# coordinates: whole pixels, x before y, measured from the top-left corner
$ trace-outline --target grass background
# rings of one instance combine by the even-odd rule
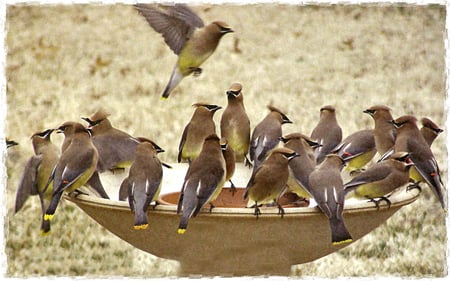
[[[183,127],[191,117],[193,103],[203,101],[226,106],[225,92],[233,82],[241,82],[252,129],[267,113],[265,106],[271,102],[285,111],[294,124],[284,126],[284,134],[297,131],[309,134],[318,120],[320,107],[329,103],[337,107],[337,116],[345,136],[357,130],[374,126],[372,119],[361,111],[374,104],[386,104],[392,108],[394,116],[409,114],[430,117],[443,127],[447,118],[445,104],[445,5],[349,5],[297,6],[272,4],[246,5],[206,5],[193,7],[207,23],[217,19],[227,22],[236,32],[223,38],[216,52],[203,66],[204,72],[199,78],[187,77],[165,102],[158,99],[177,59],[159,36],[132,7],[124,5],[91,5],[8,5],[6,12],[6,40],[7,116],[5,126],[7,136],[19,142],[20,146],[9,149],[6,161],[7,171],[5,233],[6,239],[7,277],[50,276],[172,276],[176,274],[177,263],[160,259],[136,249],[106,231],[71,203],[63,203],[53,224],[51,236],[39,236],[40,209],[38,197],[32,197],[20,213],[13,215],[15,193],[25,162],[33,153],[29,138],[34,132],[59,125],[67,120],[79,120],[102,107],[110,111],[113,125],[134,135],[151,137],[167,151],[160,158],[168,163],[176,161],[177,148]],[[383,225],[359,241],[338,252],[308,264],[293,266],[292,275],[328,277],[347,276],[390,276],[441,277],[447,275],[447,238],[444,213],[428,188],[424,188],[420,199],[401,210]],[[432,147],[447,183],[446,130],[436,141]],[[60,145],[63,136],[53,135],[54,142]],[[215,119],[220,120],[220,110]]]

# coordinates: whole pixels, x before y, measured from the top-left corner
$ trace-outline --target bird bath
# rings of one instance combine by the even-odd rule
[[[104,199],[88,195],[68,196],[64,197],[73,202],[96,221],[111,232],[135,247],[159,257],[179,261],[180,265],[180,276],[200,275],[208,276],[277,275],[290,275],[292,265],[310,262],[334,252],[348,245],[332,245],[328,219],[312,204],[308,207],[297,207],[284,199],[285,216],[281,218],[276,207],[261,208],[262,215],[258,219],[253,215],[254,209],[246,208],[242,198],[244,188],[239,188],[233,197],[228,188],[224,188],[215,203],[216,207],[210,213],[207,207],[196,217],[190,219],[186,234],[180,235],[177,231],[180,215],[176,214],[178,195],[187,168],[186,164],[175,164],[171,170],[164,169],[164,180],[159,203],[154,210],[150,208],[148,212],[149,226],[146,230],[133,230],[134,215],[130,210],[127,201],[117,201],[117,193],[122,179],[128,172],[121,175],[101,175],[104,185],[112,200]],[[403,206],[411,203],[417,199],[420,193],[416,188],[408,192],[403,190],[390,196],[391,205],[389,209],[383,202],[378,210],[372,202],[349,200],[345,207],[344,216],[347,227],[353,238],[353,242],[365,235],[384,222]],[[245,186],[250,174],[250,169],[238,164],[233,180],[236,186]]]

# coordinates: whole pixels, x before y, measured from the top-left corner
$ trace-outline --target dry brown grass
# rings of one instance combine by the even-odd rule
[[[167,276],[177,273],[174,264],[154,257],[133,248],[95,223],[74,205],[66,202],[58,211],[51,236],[39,237],[39,202],[32,197],[20,213],[13,215],[15,191],[25,162],[32,152],[29,136],[36,131],[56,126],[67,120],[77,120],[92,113],[101,106],[110,111],[112,124],[134,135],[151,137],[167,151],[161,158],[167,162],[174,162],[182,129],[192,115],[192,102],[203,101],[226,105],[225,90],[236,80],[244,85],[245,102],[253,127],[266,115],[265,105],[271,102],[284,109],[294,124],[283,127],[286,133],[300,131],[309,134],[318,119],[319,108],[326,104],[334,104],[345,135],[362,128],[372,127],[372,120],[361,111],[374,104],[386,104],[392,107],[395,116],[406,114],[430,117],[443,127],[445,120],[445,65],[444,60],[445,6],[391,6],[387,5],[317,6],[253,5],[202,6],[194,8],[206,22],[221,18],[235,29],[236,33],[224,37],[216,53],[203,65],[204,73],[198,78],[187,77],[166,102],[159,101],[159,95],[168,79],[176,58],[162,40],[130,6],[118,5],[7,6],[6,26],[7,30],[7,104],[6,135],[21,143],[8,151],[6,199],[8,213],[5,219],[7,275],[13,277],[57,275],[120,276]],[[342,276],[447,276],[445,216],[429,190],[425,188],[421,198],[410,206],[405,207],[386,223],[356,243],[334,254],[311,263],[294,267],[293,274],[331,277]],[[432,147],[447,182],[447,155],[444,132]],[[61,136],[53,136],[55,143],[61,143]],[[237,39],[240,52],[234,47]]]

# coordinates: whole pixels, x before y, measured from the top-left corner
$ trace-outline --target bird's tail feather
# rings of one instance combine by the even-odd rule
[[[184,77],[179,70],[178,65],[179,64],[177,64],[172,72],[170,79],[163,92],[161,98],[162,99],[164,100],[168,98],[173,89],[179,84]]]
[[[352,241],[352,237],[349,232],[343,220],[341,219],[331,218],[329,221],[331,230],[332,238],[332,245],[336,245],[353,242]]]

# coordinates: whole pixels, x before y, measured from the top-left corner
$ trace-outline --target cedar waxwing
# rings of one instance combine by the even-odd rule
[[[417,183],[422,181],[426,181],[440,202],[443,209],[446,209],[443,192],[442,182],[439,169],[438,164],[428,144],[417,126],[417,118],[411,115],[405,115],[391,121],[396,128],[397,135],[394,148],[394,152],[400,152],[404,151],[410,153],[410,157],[415,166],[410,169],[410,178],[414,180]]]
[[[163,174],[162,165],[156,154],[165,151],[152,141],[141,137],[140,142],[135,151],[134,161],[131,166],[129,172],[129,176],[125,178],[120,187],[119,194],[127,194],[130,209],[135,212],[135,216],[134,229],[138,230],[148,228],[148,223],[147,212],[149,205],[159,197]]]
[[[288,188],[288,191],[293,192],[303,198],[311,198],[312,196],[309,192],[308,179],[310,174],[314,169],[316,165],[316,161],[314,153],[314,149],[320,145],[307,136],[300,133],[293,133],[280,138],[284,145],[284,147],[291,149],[296,152],[299,156],[289,161],[289,176],[287,184]]]
[[[182,160],[186,160],[189,162],[193,161],[199,154],[202,148],[203,143],[205,138],[210,135],[216,133],[215,124],[213,118],[215,112],[221,108],[220,106],[200,103],[197,103],[192,106],[196,108],[191,119],[189,123],[185,127],[181,139],[179,146],[178,161],[179,164]]]
[[[92,142],[90,133],[82,124],[73,122],[66,122],[57,129],[61,131],[69,130],[74,132],[73,136],[71,136],[71,142],[61,155],[49,178],[47,184],[51,181],[53,181],[53,189],[51,202],[44,215],[44,220],[51,220],[53,217],[64,190],[69,193],[74,191],[87,183],[95,171],[97,166],[98,158],[98,152]],[[73,126],[75,128],[69,128]]]
[[[40,200],[42,212],[41,234],[46,234],[50,232],[50,222],[43,219],[45,212],[50,203],[52,194],[53,187],[52,183],[44,190],[45,187],[54,167],[58,161],[59,153],[58,147],[51,142],[50,136],[54,129],[49,129],[42,132],[38,132],[32,135],[31,139],[35,154],[28,161],[23,172],[23,174],[17,190],[15,206],[15,214],[20,210],[27,199],[31,195],[38,195]]]
[[[7,148],[11,148],[10,147],[18,145],[19,143],[16,142],[16,141],[8,139],[6,139],[6,142]]]
[[[233,83],[230,88],[226,93],[228,98],[228,104],[223,113],[220,122],[221,136],[226,138],[230,147],[234,150],[236,161],[242,162],[246,159],[246,164],[250,164],[249,160],[245,157],[248,151],[250,140],[250,122],[243,103],[242,85],[238,83]]]
[[[387,159],[376,163],[356,176],[344,185],[344,191],[346,195],[350,193],[350,197],[353,197],[363,199],[369,199],[376,204],[377,208],[379,207],[379,201],[385,201],[390,207],[390,202],[386,195],[390,195],[393,191],[409,182],[409,172],[410,168],[413,164],[409,158],[409,153],[405,152],[396,152]],[[375,198],[381,198],[378,200]]]
[[[394,146],[396,135],[396,131],[394,126],[390,122],[393,118],[389,107],[382,105],[375,105],[363,111],[365,113],[369,114],[374,120],[374,135],[376,148],[379,155],[382,156],[387,152]]]
[[[182,212],[178,230],[178,234],[183,234],[186,230],[188,221],[191,217],[195,217],[204,206],[209,203],[211,206],[210,210],[214,207],[211,202],[215,200],[220,193],[225,182],[226,174],[226,164],[223,156],[219,137],[215,134],[211,134],[205,138],[201,151],[198,157],[192,161],[187,171],[180,195],[178,203],[177,213]]]
[[[67,121],[65,124],[55,131],[58,133],[63,133],[64,135],[64,140],[61,147],[61,153],[63,153],[69,146],[75,133],[76,128],[78,128],[77,122]],[[88,181],[87,184],[101,196],[102,198],[109,199],[109,197],[104,188],[102,184],[97,170],[96,170]],[[88,130],[91,135],[91,132],[88,128]]]
[[[316,159],[317,163],[321,163],[324,159],[326,155],[330,153],[342,140],[342,130],[337,121],[335,107],[328,105],[320,108],[320,119],[318,123],[311,133],[311,139],[312,139],[322,145],[318,147],[315,150]]]
[[[263,204],[269,204],[276,203],[282,218],[284,214],[284,210],[278,202],[279,197],[284,193],[289,174],[288,165],[290,160],[298,156],[296,152],[288,148],[280,147],[272,150],[264,161],[252,175],[247,185],[243,198],[248,200],[247,207],[254,207],[255,211],[254,213],[257,219],[261,213],[259,207]]]
[[[368,129],[366,130],[361,130],[351,134],[347,137],[339,144],[337,148],[333,153],[338,154],[346,163],[345,169],[349,172],[358,171],[362,169],[365,165],[371,161],[377,152],[375,144],[374,131],[373,129]]]
[[[198,76],[202,70],[200,67],[202,63],[212,55],[219,43],[222,36],[233,31],[227,24],[221,21],[215,21],[210,24],[205,26],[201,18],[194,12],[184,4],[175,4],[171,6],[161,6],[142,4],[136,4],[135,7],[155,31],[162,34],[166,43],[177,56],[178,54],[178,60],[174,68],[169,81],[162,94],[162,99],[167,99],[172,91],[181,81],[185,77],[193,73]]]
[[[253,162],[253,174],[264,160],[269,152],[279,144],[280,138],[282,135],[282,125],[288,123],[293,123],[283,112],[276,108],[270,105],[266,106],[270,111],[268,115],[254,128],[251,138],[251,141],[249,151],[250,158]]]
[[[89,118],[83,117],[82,119],[89,123],[88,127],[92,132],[92,142],[97,149],[99,154],[99,158],[97,171],[101,173],[107,170],[112,170],[125,168],[130,166],[134,158],[136,148],[139,143],[138,140],[127,133],[113,127],[107,117],[110,115],[103,110],[99,110]]]
[[[226,176],[225,181],[229,181],[231,186],[231,187],[230,191],[233,192],[233,196],[236,189],[236,188],[234,184],[231,179],[234,174],[235,170],[235,164],[236,160],[235,158],[235,154],[233,150],[229,144],[226,138],[222,137],[220,140],[220,144],[221,146],[222,152],[226,165]]]
[[[323,162],[316,167],[309,177],[309,187],[314,199],[317,203],[319,208],[329,220],[333,245],[352,242],[352,238],[345,225],[342,214],[344,207],[345,195],[343,191],[343,182],[340,173],[344,165],[343,159],[339,156],[335,154],[328,154],[325,158]]]
[[[439,128],[440,127],[431,120],[431,119],[425,117],[421,119],[422,128],[420,130],[421,133],[424,137],[430,147],[439,134],[443,132],[443,129]]]

